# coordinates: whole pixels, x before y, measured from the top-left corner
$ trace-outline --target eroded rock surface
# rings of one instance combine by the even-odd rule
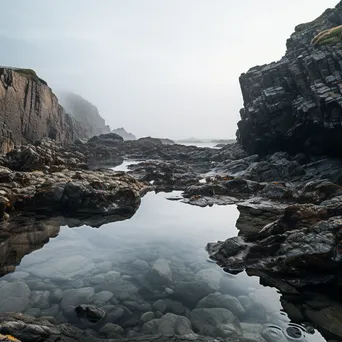
[[[295,29],[295,31],[287,41],[287,50],[285,55],[280,61],[252,68],[240,76],[240,83],[245,107],[240,111],[241,115],[237,137],[248,152],[253,153],[264,154],[277,151],[288,151],[297,153],[301,151],[312,154],[326,154],[342,156],[338,147],[341,143],[341,107],[342,99],[340,86],[341,82],[341,43],[318,46],[310,44],[312,40],[319,32],[342,24],[342,4],[340,1],[335,8],[326,10],[321,16],[311,22],[299,25]]]

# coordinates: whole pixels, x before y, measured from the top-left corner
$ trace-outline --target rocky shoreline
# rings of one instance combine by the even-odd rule
[[[20,252],[15,260],[7,259],[2,268],[2,274],[10,273],[24,255],[42,246],[48,238],[58,234],[60,224],[67,223],[70,227],[85,224],[96,227],[105,223],[132,217],[139,206],[141,197],[148,191],[183,191],[183,202],[197,206],[237,204],[240,216],[237,222],[240,236],[217,243],[211,243],[207,246],[210,256],[226,271],[234,274],[244,271],[251,275],[257,275],[265,284],[278,288],[283,296],[282,302],[290,315],[298,323],[310,321],[334,338],[342,336],[336,311],[340,307],[338,301],[325,297],[319,309],[307,301],[297,305],[297,299],[302,299],[309,290],[319,296],[324,296],[328,287],[335,293],[340,287],[339,269],[341,262],[339,246],[342,189],[340,185],[340,161],[329,157],[311,158],[301,155],[292,156],[286,153],[277,153],[265,157],[249,156],[236,144],[230,144],[219,150],[176,145],[162,145],[155,139],[135,140],[134,151],[124,155],[124,150],[132,151],[132,142],[124,142],[112,134],[84,143],[79,142],[67,147],[59,146],[46,138],[37,145],[29,145],[2,158],[1,185],[4,221],[2,231],[8,226],[6,240],[9,244],[15,235],[19,220],[26,220],[30,217],[41,217],[41,242]],[[137,156],[141,159],[149,157],[147,161],[132,165],[128,172],[117,172],[107,169],[97,169],[90,161],[98,150],[111,151],[111,157],[117,160]],[[144,334],[164,333],[164,330],[158,330],[159,322]],[[13,335],[20,339],[17,330],[0,329],[0,333]],[[51,215],[55,216],[55,224],[44,223]],[[202,335],[219,336],[215,333],[197,330]],[[328,324],[324,317],[331,314],[336,317]],[[104,152],[98,160],[106,161],[108,154]],[[247,337],[240,336],[238,341],[249,341]],[[154,320],[169,319],[165,314]],[[27,337],[21,338],[23,342],[34,340]],[[35,319],[23,316],[23,321]],[[39,289],[41,299],[45,290]],[[205,292],[194,304],[205,297]],[[119,156],[114,152],[120,148]],[[54,331],[59,328],[48,326]],[[259,333],[259,340],[264,341]]]
[[[342,114],[341,75],[341,43],[321,46],[310,42],[321,32],[342,24],[342,1],[335,8],[326,10],[317,20],[297,26],[287,43],[287,52],[279,62],[252,68],[240,77],[244,106],[238,126],[237,141],[214,149],[180,145],[165,139],[144,138],[126,141],[115,133],[92,135],[110,131],[95,107],[81,98],[77,99],[76,113],[81,122],[66,113],[51,90],[31,69],[0,68],[0,103],[4,109],[0,132],[1,152],[7,153],[0,157],[0,276],[0,341],[40,342],[45,341],[141,341],[266,342],[294,340],[302,341],[317,328],[327,340],[342,340],[342,197],[341,122]],[[87,253],[93,252],[97,256],[90,260],[80,254],[69,254],[75,246],[61,241],[56,245],[61,255],[53,260],[54,269],[50,269],[52,260],[33,260],[24,271],[14,272],[25,256],[41,248],[52,238],[58,236],[62,225],[99,227],[107,223],[131,218],[139,208],[143,196],[149,191],[160,192],[182,191],[182,196],[169,199],[200,207],[235,204],[240,213],[236,225],[239,234],[224,241],[207,243],[209,257],[224,270],[211,268],[201,260],[193,260],[194,253],[184,244],[181,255],[175,255],[172,246],[147,246],[146,251],[137,243],[128,251],[121,250],[115,239],[91,245],[86,237],[74,236]],[[277,288],[281,296],[281,305],[292,321],[302,326],[291,325],[281,317],[275,317],[277,327],[266,325],[273,316],[267,307],[268,299],[262,291],[237,286],[229,275],[244,273],[259,277],[261,285]],[[127,172],[113,171],[125,160],[135,160]],[[83,106],[90,111],[93,121],[82,123]],[[30,123],[41,129],[29,130]],[[112,257],[114,261],[106,260],[106,253]]]

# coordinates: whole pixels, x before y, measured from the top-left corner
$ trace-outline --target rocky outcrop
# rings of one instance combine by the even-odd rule
[[[298,25],[287,42],[287,50],[285,56],[279,61],[266,65],[253,67],[246,73],[241,75],[240,82],[244,103],[244,107],[241,111],[241,120],[238,124],[237,138],[248,152],[262,154],[278,151],[298,152],[302,151],[308,154],[328,154],[341,157],[342,153],[339,147],[342,141],[342,129],[341,125],[342,117],[342,85],[341,76],[342,72],[341,55],[342,44],[312,45],[311,41],[319,32],[342,24],[342,2],[338,2],[336,8],[326,10],[320,17],[309,23]]]
[[[46,82],[38,77],[34,71],[29,69],[25,69],[0,67],[0,153],[4,154],[10,151],[15,147],[19,147],[26,143],[33,143],[44,138],[49,138],[58,142],[65,144],[71,143],[77,139],[88,139],[96,135],[110,132],[109,127],[105,125],[105,122],[99,114],[97,108],[79,96],[72,94],[62,97],[70,114],[65,113],[64,108],[60,105],[56,96],[48,86]]]
[[[68,142],[72,140],[72,132],[65,119],[64,110],[59,104],[57,98],[47,84],[36,75],[34,71],[27,69],[15,69],[2,67],[0,70],[0,114],[2,125],[0,132],[0,138],[1,152],[4,153],[12,149],[14,145],[19,146],[26,142],[33,142],[48,137],[59,142]]]
[[[135,140],[137,139],[135,135],[131,133],[129,133],[122,127],[120,128],[119,128],[112,130],[112,133],[114,133],[120,136],[125,140]]]
[[[69,114],[75,119],[76,123],[74,123],[74,131],[75,137],[82,139],[88,139],[94,136],[111,132],[109,126],[106,126],[105,121],[100,115],[98,109],[92,104],[83,98],[79,95],[72,93],[62,93],[59,97],[62,105]]]
[[[5,166],[1,167],[0,174],[0,214],[4,219],[10,213],[15,210],[29,211],[51,215],[62,214],[71,216],[86,217],[101,215],[102,219],[107,216],[128,214],[133,215],[140,203],[140,195],[144,193],[146,187],[127,174],[116,173],[108,169],[93,171],[87,170],[86,157],[78,151],[69,152],[52,140],[44,138],[37,146],[31,145],[26,146],[20,151],[15,150],[8,154]]]
[[[245,270],[257,271],[271,276],[279,282],[284,282],[296,288],[326,284],[338,286],[340,279],[340,267],[342,258],[341,249],[341,231],[342,197],[339,195],[323,201],[319,205],[309,204],[295,204],[287,207],[281,217],[253,234],[247,234],[242,232],[242,236],[231,238],[223,242],[208,245],[209,254],[227,271],[235,273]]]

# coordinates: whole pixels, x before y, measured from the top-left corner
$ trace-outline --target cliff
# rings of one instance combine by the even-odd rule
[[[342,24],[342,0],[334,9],[328,9],[319,17],[311,22],[299,25],[295,29],[295,31],[287,41],[287,50],[285,56],[279,61],[266,65],[253,67],[247,73],[240,75],[240,83],[245,107],[240,111],[241,119],[238,124],[237,139],[249,153],[265,154],[281,150],[291,152],[302,152],[310,154],[327,154],[341,157],[342,130],[341,126],[342,118],[342,45],[339,39],[328,37],[323,44],[317,44],[317,40],[312,40],[323,31],[333,28]]]
[[[61,143],[68,143],[78,139],[88,139],[96,135],[109,132],[109,127],[105,125],[105,121],[99,114],[97,108],[79,96],[69,93],[66,102],[71,114],[67,114],[62,106],[60,105],[56,96],[48,86],[46,82],[37,76],[34,70],[5,67],[0,67],[0,153],[6,153],[12,150],[16,146],[20,146],[25,143],[39,141],[46,137]]]
[[[12,149],[15,145],[20,145],[28,141],[32,142],[47,137],[55,140],[59,142],[67,142],[72,140],[72,131],[66,122],[63,108],[59,104],[57,98],[47,84],[36,75],[34,71],[27,69],[19,69],[0,67],[0,140],[1,152],[5,153]]]
[[[98,109],[92,104],[83,98],[79,95],[68,92],[66,93],[62,93],[59,97],[61,104],[65,108],[66,112],[70,114],[76,122],[72,124],[77,127],[77,134],[79,138],[87,139],[97,135],[109,133],[110,131],[109,126],[106,126],[105,121],[100,115]]]

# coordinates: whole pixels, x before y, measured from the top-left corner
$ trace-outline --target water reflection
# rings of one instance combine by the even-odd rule
[[[57,236],[60,230],[60,226],[57,222],[49,220],[39,221],[33,218],[23,217],[18,217],[8,222],[1,222],[0,227],[0,274],[1,276],[14,271],[21,261],[24,256],[43,247],[49,240],[49,239]]]
[[[88,327],[84,317],[80,320],[74,309],[78,304],[93,304],[105,311],[106,315],[98,324],[88,323],[104,337],[133,336],[141,334],[170,333],[188,333],[192,331],[206,335],[238,338],[242,341],[281,341],[280,336],[287,341],[286,334],[296,335],[297,330],[287,330],[290,319],[283,313],[279,293],[273,288],[261,286],[257,277],[248,277],[245,273],[235,276],[227,275],[215,264],[208,262],[204,245],[214,239],[224,239],[237,234],[235,223],[239,214],[235,206],[215,206],[211,208],[202,208],[187,206],[181,203],[167,200],[168,195],[164,193],[155,194],[149,193],[144,197],[141,207],[130,220],[106,224],[99,229],[93,229],[87,226],[71,229],[65,226],[60,228],[59,235],[41,248],[49,238],[58,234],[59,224],[42,228],[37,224],[34,230],[25,231],[23,239],[12,238],[10,246],[30,246],[31,249],[17,248],[16,257],[12,259],[3,248],[2,255],[3,265],[17,265],[23,256],[33,250],[31,254],[25,256],[15,272],[2,277],[0,284],[0,311],[20,311],[36,316],[54,316],[60,322],[68,322],[84,327]],[[325,341],[318,333],[310,334],[301,329],[307,341]],[[26,241],[20,245],[12,241]]]

